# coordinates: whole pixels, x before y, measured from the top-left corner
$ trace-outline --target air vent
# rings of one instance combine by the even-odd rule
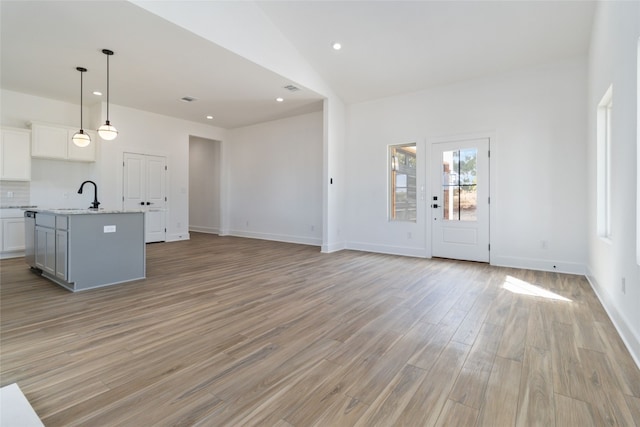
[[[183,97],[180,99],[184,102],[192,102],[197,100],[198,99],[193,97],[187,96]]]
[[[299,91],[300,89],[297,87],[293,85],[288,85],[283,88],[289,90],[291,92]]]

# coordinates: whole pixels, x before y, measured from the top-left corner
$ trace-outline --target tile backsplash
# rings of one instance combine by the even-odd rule
[[[21,206],[30,205],[30,182],[26,181],[0,181],[0,207],[17,206]]]

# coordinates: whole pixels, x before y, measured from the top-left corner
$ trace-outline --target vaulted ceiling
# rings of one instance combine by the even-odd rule
[[[1,68],[0,81],[2,88],[74,103],[79,103],[79,74],[74,68],[81,65],[89,70],[85,75],[85,105],[104,101],[104,96],[90,95],[93,90],[106,91],[106,58],[100,50],[107,47],[116,53],[111,58],[111,103],[226,128],[238,127],[321,109],[322,96],[281,75],[277,74],[126,1],[1,1]],[[587,1],[450,1],[259,1],[255,4],[342,99],[347,103],[360,102],[509,71],[520,68],[587,54],[595,3]],[[199,8],[202,2],[181,2],[181,8]],[[293,93],[283,88],[290,84],[301,89]],[[338,52],[331,47],[336,40],[344,46]],[[185,95],[198,99],[190,103],[180,101]],[[281,96],[286,98],[286,102],[275,102]]]

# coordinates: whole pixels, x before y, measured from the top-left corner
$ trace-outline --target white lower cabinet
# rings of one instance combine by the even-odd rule
[[[2,252],[6,252],[23,251],[25,248],[25,235],[24,218],[5,218],[1,220],[2,225],[1,246]]]

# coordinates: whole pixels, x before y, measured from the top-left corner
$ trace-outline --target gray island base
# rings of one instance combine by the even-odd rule
[[[77,291],[106,286],[146,278],[145,256],[144,213],[140,211],[61,210],[36,210],[35,227],[35,266],[32,266],[45,277],[71,291]]]

